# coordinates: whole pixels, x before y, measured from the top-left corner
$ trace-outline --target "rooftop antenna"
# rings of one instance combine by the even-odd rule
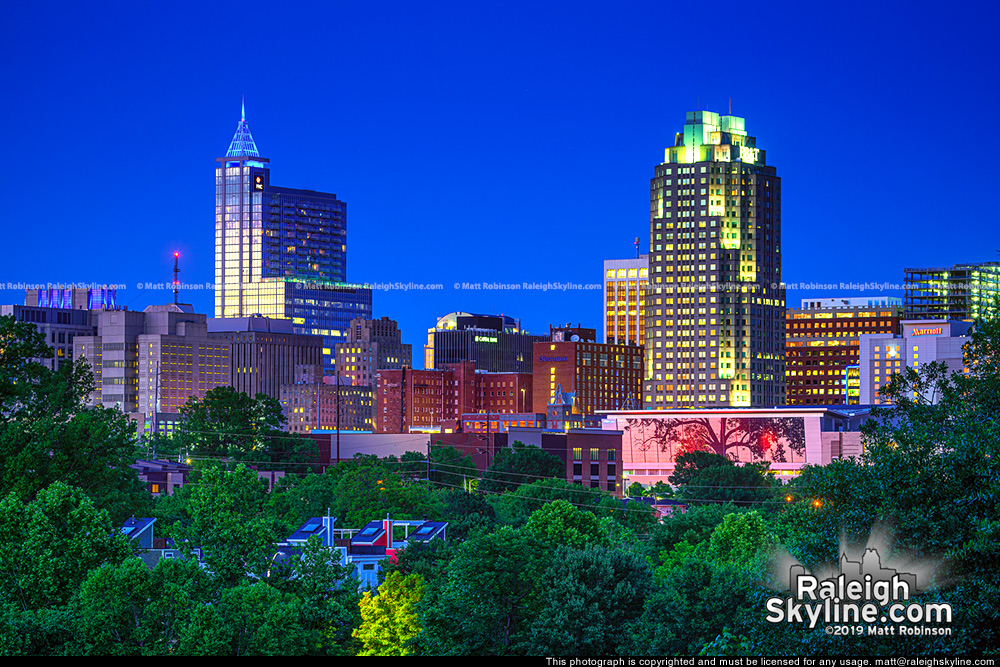
[[[640,257],[640,248],[639,250],[640,242],[640,238],[636,237],[634,242],[636,250],[636,258],[639,259]]]
[[[179,304],[179,282],[178,278],[179,274],[179,252],[175,251],[174,256],[174,264],[173,273],[174,277],[173,281],[174,293],[174,304]]]
[[[730,96],[729,101],[729,114],[731,117],[732,113],[732,99]]]

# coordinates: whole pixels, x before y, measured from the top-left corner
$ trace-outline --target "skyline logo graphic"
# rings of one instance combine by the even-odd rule
[[[826,624],[825,633],[834,635],[951,635],[952,607],[947,603],[921,603],[910,599],[920,592],[917,574],[883,566],[878,548],[868,547],[859,560],[852,560],[844,551],[838,561],[838,573],[824,577],[813,575],[801,564],[795,563],[788,568],[788,597],[771,597],[766,601],[767,621],[771,623],[794,623],[814,629],[822,622]]]

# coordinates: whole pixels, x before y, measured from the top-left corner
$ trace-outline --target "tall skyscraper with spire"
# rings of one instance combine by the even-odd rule
[[[746,132],[744,118],[705,111],[688,112],[683,132],[677,133],[651,180],[651,249],[649,257],[649,291],[646,296],[645,377],[643,384],[644,409],[781,405],[785,403],[784,311],[785,295],[781,279],[781,184],[774,167],[766,164],[765,153]]]
[[[336,343],[345,341],[351,320],[358,317],[370,319],[372,311],[371,288],[346,282],[347,228],[346,203],[330,193],[271,186],[269,160],[261,156],[249,129],[244,108],[234,136],[224,157],[217,158],[215,189],[216,200],[215,239],[215,318],[240,318],[258,315],[292,320],[294,332],[324,336],[324,370],[331,373],[334,366],[333,353]]]

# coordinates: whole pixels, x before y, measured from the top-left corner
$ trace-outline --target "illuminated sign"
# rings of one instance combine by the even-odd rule
[[[911,336],[933,335],[937,335],[941,334],[943,330],[942,327],[940,327],[929,329],[912,329]]]
[[[568,357],[539,357],[539,361],[544,362],[551,362],[568,361]]]
[[[253,181],[254,179],[254,190],[262,191],[264,189],[263,174],[254,174]]]
[[[759,155],[759,149],[744,146],[740,146],[740,157],[741,161],[751,163],[756,163]]]
[[[474,337],[474,341],[477,342],[494,343],[498,343],[498,338],[494,337],[484,336],[478,336],[478,335]]]

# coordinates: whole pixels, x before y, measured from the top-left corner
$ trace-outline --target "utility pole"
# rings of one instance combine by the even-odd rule
[[[159,410],[159,400],[161,375],[160,362],[158,358],[156,365],[156,369],[154,389],[154,399],[152,405],[153,410],[151,424],[151,439],[156,437],[157,431],[157,414]],[[155,448],[153,451],[153,455],[155,458]],[[147,456],[149,455],[149,451],[147,447]]]
[[[338,353],[337,348],[335,344],[334,349],[335,372],[336,388],[335,400],[336,404],[336,454],[337,462],[339,465],[340,459],[340,371]]]

